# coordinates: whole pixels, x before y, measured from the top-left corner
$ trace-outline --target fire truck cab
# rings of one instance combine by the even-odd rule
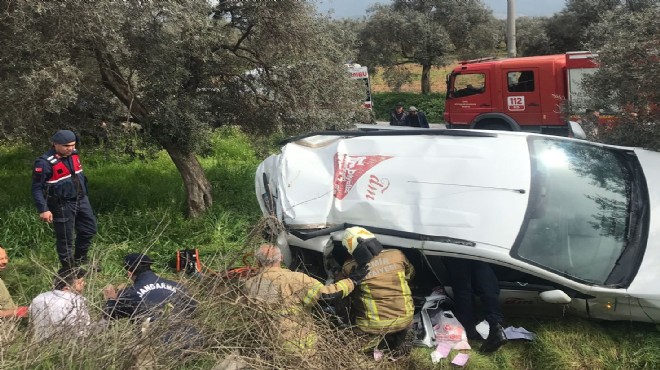
[[[581,86],[582,78],[586,75],[593,73],[597,67],[593,59],[595,55],[588,52],[572,52],[565,54],[501,59],[487,58],[462,62],[447,76],[447,92],[444,117],[448,128],[469,128],[534,132],[565,136],[570,132],[568,123],[560,108],[561,103],[568,100],[572,109],[583,111],[584,97]]]

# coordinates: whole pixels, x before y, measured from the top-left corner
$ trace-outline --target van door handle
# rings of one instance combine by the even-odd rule
[[[537,103],[530,103],[527,105],[532,106],[539,106],[539,104]]]
[[[492,105],[486,104],[481,104],[480,107],[489,107]]]

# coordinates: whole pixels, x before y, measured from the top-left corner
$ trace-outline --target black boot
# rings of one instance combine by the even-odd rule
[[[471,329],[466,329],[466,333],[467,339],[472,340],[484,340],[482,337],[474,327],[470,330]]]
[[[500,324],[496,323],[497,324],[490,324],[489,334],[486,340],[481,347],[480,351],[484,353],[490,353],[495,351],[508,342],[504,330]]]

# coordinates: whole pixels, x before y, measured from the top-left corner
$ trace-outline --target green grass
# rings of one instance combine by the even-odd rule
[[[129,161],[101,151],[81,150],[85,171],[89,179],[90,199],[98,219],[98,234],[94,240],[91,251],[96,255],[103,251],[102,267],[118,271],[122,255],[130,251],[147,251],[160,261],[170,261],[178,249],[197,248],[209,258],[243,248],[248,234],[261,215],[254,196],[254,172],[259,161],[250,146],[248,138],[232,130],[222,130],[213,139],[213,150],[200,160],[213,186],[214,205],[204,218],[197,220],[186,220],[183,215],[185,200],[183,183],[173,164],[165,152],[160,152],[153,159]],[[18,147],[0,149],[0,201],[3,206],[0,210],[0,242],[7,250],[14,266],[20,266],[18,274],[4,277],[8,285],[26,292],[25,298],[17,300],[24,305],[30,298],[46,288],[49,284],[19,284],[15,280],[25,261],[34,258],[54,270],[58,265],[51,226],[41,222],[32,203],[30,192],[30,172],[33,161],[41,153]],[[161,267],[166,268],[166,262]]]
[[[212,148],[200,160],[213,186],[214,203],[207,215],[197,221],[183,218],[184,195],[182,182],[174,166],[163,151],[146,160],[132,160],[113,153],[81,147],[83,162],[90,181],[90,200],[98,216],[99,232],[92,247],[92,255],[102,266],[103,272],[89,276],[86,294],[98,319],[103,304],[100,292],[106,283],[120,284],[128,282],[120,264],[122,256],[131,251],[147,251],[157,262],[154,269],[171,277],[178,278],[167,265],[179,248],[199,248],[205,264],[216,271],[235,264],[244,251],[252,249],[258,241],[250,239],[250,233],[259,221],[260,214],[254,193],[254,172],[260,160],[251,147],[249,139],[234,130],[221,130],[214,135]],[[513,341],[491,356],[472,351],[466,369],[482,370],[499,369],[660,369],[660,332],[656,326],[646,324],[597,322],[574,318],[538,319],[508,317],[508,324],[523,327],[539,334],[533,343]],[[58,267],[52,232],[49,226],[39,221],[30,196],[30,173],[33,160],[41,153],[20,147],[0,147],[0,242],[8,251],[11,259],[9,268],[1,275],[17,303],[25,306],[35,295],[51,288],[52,274]],[[0,369],[32,368],[45,369],[66,369],[125,368],[126,353],[136,344],[135,334],[126,321],[115,325],[86,345],[78,347],[53,343],[36,351],[23,339],[0,343]],[[258,338],[246,343],[244,337],[262,323],[252,321],[257,313],[248,310],[232,296],[197,281],[186,281],[187,285],[199,291],[203,309],[199,323],[212,328],[215,345],[192,361],[175,359],[164,368],[209,369],[233,349],[240,347],[251,356],[270,352],[258,346],[269,346]],[[455,369],[446,359],[435,365],[430,362],[430,349],[416,348],[410,358],[398,362],[375,364],[367,359],[355,362],[346,361],[345,354],[351,351],[350,338],[339,336],[335,344],[327,337],[326,359],[313,368]],[[256,368],[272,368],[274,363],[262,357]],[[21,332],[26,330],[24,321],[18,325]],[[245,314],[247,323],[238,318]]]

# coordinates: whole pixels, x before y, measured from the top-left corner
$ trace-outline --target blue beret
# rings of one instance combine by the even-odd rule
[[[126,255],[124,259],[124,268],[129,271],[133,271],[140,266],[149,266],[154,262],[148,256],[143,254],[137,253],[131,253]]]
[[[67,130],[59,130],[52,136],[51,141],[52,143],[57,144],[66,144],[77,141],[76,140],[76,136],[73,131]]]

